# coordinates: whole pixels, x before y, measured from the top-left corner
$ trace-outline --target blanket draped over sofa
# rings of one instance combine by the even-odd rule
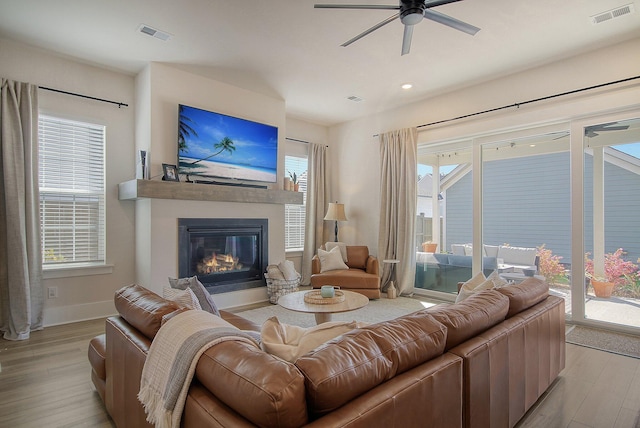
[[[161,327],[152,343],[142,371],[140,390],[138,397],[147,412],[147,421],[159,428],[179,427],[186,397],[199,358],[207,349],[223,341],[234,340],[248,342],[259,348],[258,344],[248,335],[222,319],[208,312],[199,310],[189,310],[174,316]]]

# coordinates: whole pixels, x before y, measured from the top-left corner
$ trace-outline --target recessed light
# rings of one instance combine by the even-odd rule
[[[405,90],[411,89],[413,85],[409,83],[406,83],[402,85],[401,88]]]

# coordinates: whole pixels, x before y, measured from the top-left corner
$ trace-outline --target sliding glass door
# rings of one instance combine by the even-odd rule
[[[528,276],[535,276],[548,282],[552,293],[565,298],[567,311],[570,312],[570,291],[571,231],[569,130],[559,130],[546,133],[505,138],[482,145],[482,242],[483,270],[486,276],[497,269],[504,279],[513,282],[521,282]]]
[[[584,250],[585,288],[584,311],[585,319],[617,324],[626,327],[640,327],[640,119],[625,120],[593,124],[585,127],[583,144],[584,156],[583,180],[584,184]]]

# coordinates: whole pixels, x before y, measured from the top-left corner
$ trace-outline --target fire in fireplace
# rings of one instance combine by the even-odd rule
[[[196,219],[178,219],[179,235],[178,239],[179,267],[179,275],[183,277],[196,275],[212,294],[264,286],[263,272],[266,270],[268,245],[268,219]]]

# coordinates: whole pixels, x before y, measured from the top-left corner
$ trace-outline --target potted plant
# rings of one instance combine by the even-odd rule
[[[423,252],[431,253],[435,253],[437,249],[437,243],[434,243],[430,241],[425,241],[427,242],[422,243],[422,246]]]
[[[295,172],[291,173],[293,172],[289,171],[289,176],[293,185],[293,190],[297,192],[298,190],[299,192],[299,187],[298,178]]]
[[[585,275],[589,278],[596,297],[609,298],[614,290],[615,286],[623,285],[626,281],[625,276],[634,273],[637,269],[634,263],[623,259],[623,255],[626,254],[622,248],[618,248],[614,253],[609,253],[605,254],[604,269],[604,275],[598,275],[594,273],[594,266],[593,262],[589,257],[590,253],[585,253]]]

